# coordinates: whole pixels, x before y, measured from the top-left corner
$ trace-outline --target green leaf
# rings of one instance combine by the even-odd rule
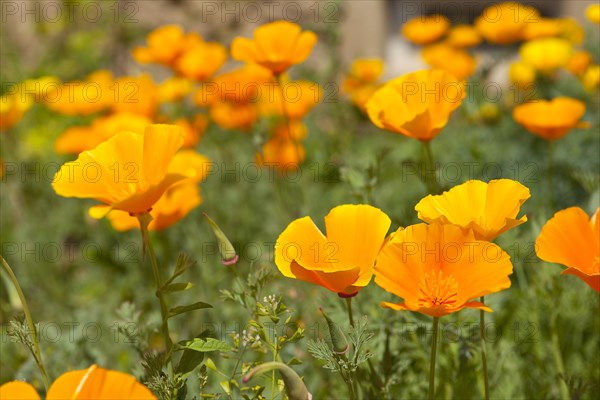
[[[191,349],[185,349],[180,359],[175,372],[182,375],[182,377],[185,377],[201,364],[204,358],[204,353],[195,351]]]
[[[298,365],[302,364],[302,361],[295,357],[292,357],[287,363],[287,365]]]
[[[202,302],[198,302],[193,304],[182,306],[175,307],[169,310],[169,313],[168,318],[170,318],[177,315],[200,309],[212,308],[212,305]]]
[[[226,351],[231,351],[232,347],[227,343],[217,339],[211,338],[196,338],[190,341],[189,341],[182,346],[186,348],[198,352]]]
[[[180,291],[184,291],[194,286],[191,282],[184,282],[182,283],[174,283],[164,286],[159,290],[163,293],[168,293]]]

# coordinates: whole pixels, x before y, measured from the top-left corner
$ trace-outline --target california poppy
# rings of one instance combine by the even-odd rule
[[[189,177],[181,174],[167,173],[168,168],[177,150],[182,146],[184,138],[181,128],[169,125],[148,125],[143,135],[131,132],[120,132],[95,148],[79,154],[77,160],[64,164],[55,176],[52,185],[56,193],[64,197],[93,198],[105,204],[90,208],[90,215],[95,218],[100,218],[113,209],[121,210],[136,215],[148,212],[170,186]]]
[[[170,67],[173,67],[176,60],[182,53],[186,49],[202,41],[200,36],[193,33],[186,35],[181,27],[174,25],[164,25],[149,33],[147,37],[147,47],[137,47],[132,51],[134,59],[140,63],[155,63]]]
[[[535,22],[525,24],[522,34],[524,40],[531,40],[558,36],[563,30],[563,25],[560,19],[540,18]]]
[[[286,172],[296,170],[305,158],[305,150],[303,145],[297,141],[295,136],[289,137],[282,137],[283,134],[289,134],[289,129],[283,128],[285,130],[274,133],[276,134],[265,142],[262,147],[262,152],[256,155],[256,161],[258,165],[271,167],[281,172]],[[295,133],[292,127],[292,135],[299,133],[297,130]]]
[[[310,31],[302,31],[299,25],[286,21],[281,20],[262,25],[255,30],[253,39],[249,39],[240,37],[234,39],[231,48],[232,57],[236,60],[258,64],[270,70],[275,74],[279,74],[283,72],[293,65],[303,62],[307,59],[317,40],[317,35]]]
[[[227,59],[227,52],[225,47],[219,43],[215,42],[201,42],[186,50],[179,56],[175,63],[175,68],[178,73],[185,77],[201,81],[205,81],[216,73],[223,65]]]
[[[472,75],[476,67],[476,61],[466,50],[454,47],[445,43],[440,43],[428,46],[423,49],[421,53],[422,57],[428,65],[434,68],[447,71],[459,80],[463,80]]]
[[[586,9],[585,14],[587,19],[592,22],[596,24],[600,24],[600,5],[596,4],[590,4]]]
[[[505,45],[513,43],[523,39],[523,32],[528,24],[532,24],[539,20],[539,12],[533,7],[516,2],[512,1],[489,5],[481,14],[475,21],[475,26],[481,35],[490,43],[501,45]]]
[[[519,105],[513,111],[513,117],[515,121],[526,128],[529,132],[538,136],[546,140],[555,140],[560,139],[576,127],[585,127],[588,125],[579,121],[585,113],[586,107],[584,103],[578,100],[567,97],[558,97],[550,101],[540,100]]]
[[[310,217],[303,217],[292,222],[279,236],[275,246],[275,263],[283,275],[320,285],[344,297],[349,297],[354,295],[371,280],[375,259],[382,246],[391,222],[388,216],[377,208],[367,205],[342,205],[332,209],[325,218],[326,236],[319,230]]]
[[[536,76],[536,71],[533,67],[528,64],[521,61],[516,61],[510,64],[509,71],[509,78],[513,84],[517,87],[521,89],[525,89],[530,88],[535,84]]]
[[[390,81],[377,91],[368,102],[366,106],[369,117],[374,124],[381,128],[423,141],[430,141],[445,127],[453,111],[458,108],[466,94],[463,84],[448,72],[441,70],[424,70],[407,74]]]
[[[560,38],[544,38],[530,41],[522,45],[520,49],[520,55],[523,61],[529,64],[542,73],[549,74],[560,68],[565,67],[571,58],[573,53],[573,46],[568,40]]]
[[[417,45],[424,45],[432,43],[441,38],[447,31],[450,26],[450,21],[443,15],[436,14],[434,15],[414,17],[402,25],[401,32],[408,40]]]
[[[580,207],[572,207],[558,212],[545,224],[536,240],[536,254],[542,260],[565,265],[568,268],[561,273],[575,275],[584,281],[595,290],[600,292],[600,220],[598,216],[599,208],[591,218]]]
[[[506,231],[527,221],[527,216],[517,217],[521,206],[530,196],[529,189],[518,182],[508,179],[493,180],[488,183],[476,180],[471,180],[459,185],[440,195],[429,195],[421,200],[414,209],[418,212],[418,218],[428,223],[451,224],[458,226],[465,230],[472,230],[476,239],[490,241]]]
[[[450,45],[459,48],[468,48],[476,46],[480,44],[482,40],[481,36],[475,27],[467,24],[460,24],[451,28],[449,32],[445,42]]]
[[[90,400],[110,400],[117,399],[140,400],[155,400],[156,398],[148,388],[139,382],[131,375],[117,371],[103,369],[93,364],[88,369],[72,371],[63,374],[55,380],[50,387],[46,396],[47,400],[81,399]],[[0,398],[4,400],[18,400],[22,399],[33,400],[41,399],[34,387],[25,382],[14,381],[0,385]]]
[[[435,317],[440,317],[467,308],[474,308],[492,312],[489,307],[480,302],[471,300],[509,288],[511,283],[508,277],[512,272],[512,266],[509,255],[493,243],[476,240],[471,231],[466,231],[454,225],[426,224],[419,224],[399,229],[390,236],[377,258],[375,269],[375,283],[387,291],[405,300],[400,304],[383,301],[381,305],[386,308],[415,311]]]

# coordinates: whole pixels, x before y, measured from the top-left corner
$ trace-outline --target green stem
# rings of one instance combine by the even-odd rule
[[[49,388],[49,379],[43,362],[42,355],[40,350],[38,337],[36,328],[23,292],[14,273],[9,265],[4,258],[0,256],[2,267],[9,276],[17,292],[22,305],[25,316],[31,335],[33,346],[33,355],[42,375],[45,388],[47,392]]]
[[[425,184],[427,188],[428,194],[438,194],[439,190],[435,166],[433,159],[431,148],[430,141],[422,141],[421,156],[421,177]]]
[[[354,327],[354,322],[352,308],[352,297],[347,297],[346,299],[345,297],[347,308],[348,316],[351,327]]]
[[[170,335],[168,323],[168,308],[163,293],[161,289],[162,285],[162,281],[160,276],[160,272],[152,244],[149,235],[148,226],[152,219],[151,215],[149,213],[139,214],[138,216],[144,247],[148,252],[153,272],[155,282],[156,290],[155,294],[159,300],[162,320],[161,329],[164,339],[165,349],[167,356],[165,364],[168,366],[171,377],[173,376],[172,354],[173,344]]]
[[[485,311],[480,309],[480,339],[481,351],[482,367],[484,382],[484,389],[485,399],[489,400],[489,387],[488,372],[486,351],[485,332]],[[484,296],[481,296],[480,301],[483,305],[484,301]]]
[[[435,378],[435,364],[436,360],[437,340],[438,333],[439,317],[433,317],[432,328],[432,337],[430,363],[429,381],[429,385],[428,400],[434,400]]]
[[[547,175],[548,183],[548,201],[549,213],[552,214],[554,209],[554,188],[553,184],[554,178],[553,180],[554,170],[554,141],[548,141],[548,167],[547,165],[548,171]]]
[[[551,346],[551,350],[559,377],[559,388],[561,396],[560,397],[564,399],[570,399],[569,389],[565,380],[566,378],[565,369],[557,333],[556,321],[558,316],[557,311],[552,311],[550,318]],[[559,290],[555,289],[556,297],[559,301],[562,293],[559,285]],[[554,280],[554,287],[557,288],[557,280]]]

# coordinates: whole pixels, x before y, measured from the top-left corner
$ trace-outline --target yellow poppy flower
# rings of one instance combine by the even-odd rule
[[[582,76],[586,70],[593,60],[592,56],[588,51],[581,50],[574,53],[565,67],[568,71],[577,76]]]
[[[28,97],[24,97],[21,93],[16,93],[9,95],[4,95],[0,97],[0,130],[6,130],[18,123],[22,118],[26,111],[31,107],[32,103]]]
[[[536,71],[533,67],[526,63],[520,61],[516,61],[511,64],[509,68],[509,78],[511,82],[519,88],[523,89],[532,87],[533,84],[535,84],[536,76]]]
[[[579,22],[573,18],[569,17],[559,19],[562,26],[562,30],[559,37],[566,39],[570,42],[575,45],[581,45],[585,38],[585,32],[583,28]]]
[[[357,294],[359,290],[370,282],[376,257],[382,246],[391,222],[388,216],[377,208],[367,205],[342,205],[332,209],[325,218],[326,236],[319,230],[310,217],[304,217],[291,222],[277,239],[275,246],[275,263],[284,276],[298,279],[322,286],[344,297],[349,297]]]
[[[377,258],[375,269],[375,283],[387,291],[403,299],[403,303],[382,302],[381,305],[387,309],[416,311],[434,317],[440,317],[469,307],[492,312],[489,307],[480,302],[470,300],[509,288],[511,283],[508,277],[512,272],[512,265],[509,256],[495,244],[476,240],[471,231],[465,231],[454,225],[418,224],[396,230],[386,243]]]
[[[539,19],[539,13],[535,8],[516,2],[510,1],[491,5],[484,10],[481,15],[475,21],[475,27],[486,40],[491,43],[500,45],[504,45],[513,43],[523,39],[523,32],[527,25],[536,23]]]
[[[597,89],[600,84],[600,65],[593,65],[588,67],[584,73],[582,77],[582,83],[584,87],[587,91],[593,92]]]
[[[596,4],[592,4],[592,5],[587,6],[585,14],[587,19],[592,22],[596,24],[600,24],[600,5]]]
[[[62,400],[66,399],[83,400],[112,400],[116,399],[139,400],[157,400],[149,389],[139,382],[131,375],[117,371],[103,369],[93,365],[87,369],[72,371],[62,374],[50,387],[46,396],[46,400]],[[15,381],[0,385],[0,398],[4,400],[39,400],[40,396],[29,383]]]
[[[151,119],[141,115],[124,112],[118,113],[95,119],[91,126],[76,126],[69,128],[58,137],[54,144],[55,151],[59,154],[77,154],[94,148],[119,132],[124,131],[128,131],[142,134],[146,127],[152,123]]]
[[[527,221],[526,215],[516,219],[521,206],[530,196],[529,189],[518,182],[508,179],[493,180],[488,183],[476,180],[468,181],[449,190],[440,195],[429,195],[421,200],[414,209],[418,212],[418,218],[428,223],[451,224],[458,226],[465,230],[472,230],[475,237],[479,240],[491,241],[504,232]]]
[[[445,70],[426,70],[406,74],[387,83],[374,94],[368,102],[366,106],[368,114],[372,122],[377,126],[384,129],[423,141],[428,141],[434,138],[446,125],[453,111],[458,108],[466,94],[463,84]]]
[[[424,45],[432,43],[441,38],[448,30],[450,26],[450,21],[445,16],[436,14],[434,15],[424,16],[420,16],[413,18],[402,25],[401,32],[404,37],[411,42],[418,45]]]
[[[536,135],[546,140],[556,140],[561,138],[577,127],[587,127],[586,123],[579,121],[584,116],[586,109],[585,103],[578,100],[567,97],[558,97],[550,101],[540,100],[519,105],[513,111],[513,117],[515,121],[524,127],[531,133]]]
[[[561,273],[575,275],[584,281],[595,290],[600,292],[600,220],[598,216],[598,208],[591,218],[579,207],[572,207],[558,212],[545,224],[536,240],[536,253],[539,258],[545,261],[561,264],[569,267]]]
[[[317,35],[310,31],[302,31],[299,25],[286,21],[281,20],[259,26],[254,32],[253,40],[239,37],[232,42],[231,51],[233,59],[260,65],[270,70],[275,74],[279,74],[285,71],[291,66],[305,61],[308,57],[317,40]]]
[[[523,61],[529,64],[538,70],[544,73],[552,73],[557,69],[566,66],[570,59],[573,53],[573,46],[568,40],[560,38],[546,38],[530,41],[522,45],[520,49],[520,55]]]
[[[383,60],[376,58],[372,59],[357,59],[352,62],[350,70],[344,81],[343,87],[345,91],[350,92],[357,87],[376,82],[381,76],[385,66]]]
[[[77,160],[64,164],[55,176],[52,185],[56,193],[64,197],[92,198],[106,204],[90,208],[90,215],[95,218],[101,218],[112,209],[126,211],[135,215],[148,212],[169,187],[188,177],[167,172],[169,165],[178,149],[182,146],[184,138],[181,128],[169,125],[148,125],[143,135],[131,132],[120,132],[95,148],[81,153]]]
[[[474,47],[480,44],[482,40],[481,36],[475,27],[465,24],[460,24],[451,28],[446,39],[446,43],[452,46],[459,48],[467,48]]]
[[[459,80],[463,80],[472,75],[476,67],[476,60],[465,50],[454,47],[444,43],[430,45],[424,48],[421,53],[423,58],[427,64],[434,68],[447,71]]]
[[[175,68],[178,73],[185,77],[200,81],[204,81],[213,76],[223,65],[227,59],[227,51],[225,47],[219,43],[213,42],[202,42],[188,49],[176,60]]]

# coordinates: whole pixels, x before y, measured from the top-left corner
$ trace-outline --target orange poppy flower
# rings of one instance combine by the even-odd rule
[[[366,106],[368,114],[372,122],[377,126],[384,129],[423,141],[428,141],[434,138],[446,125],[453,111],[458,108],[466,94],[463,84],[448,72],[441,70],[425,70],[407,74],[390,81],[377,91],[368,102]]]
[[[518,182],[508,179],[493,180],[488,183],[476,180],[470,180],[447,191],[440,195],[429,195],[424,198],[416,205],[415,209],[418,213],[418,218],[428,223],[451,224],[458,226],[465,230],[471,229],[477,240],[491,241],[504,232],[527,221],[527,216],[516,219],[521,206],[530,196],[529,189]]]
[[[307,127],[299,120],[291,120],[286,123],[281,123],[277,124],[273,130],[272,137],[276,138],[285,139],[292,139],[298,141],[305,139],[307,137],[308,133]]]
[[[9,95],[4,95],[0,97],[0,130],[6,130],[18,123],[22,118],[26,111],[31,107],[32,103],[28,97],[23,97],[22,93],[16,93]]]
[[[81,399],[90,400],[111,400],[115,399],[142,400],[157,400],[149,389],[139,382],[131,375],[117,371],[103,369],[93,365],[87,369],[72,371],[63,374],[51,385],[46,396],[47,400]],[[0,385],[0,398],[4,400],[39,400],[40,398],[34,387],[25,382],[14,381]]]
[[[531,40],[543,38],[554,37],[560,35],[563,31],[563,25],[562,20],[558,19],[540,18],[535,22],[525,24],[522,34],[524,40]]]
[[[56,193],[64,197],[93,198],[105,204],[90,208],[90,215],[95,218],[101,218],[112,209],[126,211],[135,215],[148,212],[168,188],[178,182],[190,176],[168,172],[169,165],[178,149],[182,146],[184,138],[181,128],[169,125],[148,125],[143,135],[131,132],[120,132],[95,148],[81,153],[77,160],[64,164],[55,176],[52,185]]]
[[[302,31],[299,25],[286,21],[281,20],[259,26],[254,32],[254,39],[250,39],[238,37],[232,43],[231,49],[232,57],[236,60],[257,64],[262,66],[270,70],[275,74],[279,74],[285,71],[291,66],[305,61],[308,57],[317,40],[317,35],[310,31]]]
[[[513,43],[523,39],[523,32],[527,25],[535,23],[540,20],[539,13],[535,8],[516,2],[510,1],[491,5],[484,10],[481,15],[475,21],[475,26],[479,32],[488,42],[500,45],[504,45]]]
[[[143,74],[137,77],[124,76],[117,79],[115,83],[116,89],[110,92],[114,96],[111,102],[113,112],[128,112],[143,115],[152,118],[155,114],[159,106],[159,86],[155,83],[150,75]]]
[[[287,172],[296,170],[305,159],[305,150],[301,143],[298,143],[295,139],[285,138],[274,136],[263,144],[261,153],[256,154],[256,163],[260,166],[267,166],[281,172]]]
[[[536,253],[539,258],[545,261],[561,264],[569,267],[561,273],[575,275],[584,281],[595,290],[600,292],[600,220],[598,216],[599,208],[591,218],[579,207],[572,207],[558,212],[545,224],[536,240]]]
[[[320,101],[322,97],[322,90],[318,84],[310,81],[288,81],[282,83],[282,88],[271,86],[265,88],[258,101],[259,113],[264,116],[282,116],[285,109],[285,118],[296,119],[301,119],[313,109]]]
[[[88,115],[99,112],[108,108],[114,103],[117,89],[114,78],[111,72],[104,70],[100,70],[91,74],[83,81],[77,81],[61,84],[54,84],[49,87],[44,98],[44,103],[46,107],[55,112],[65,115]]]
[[[150,213],[152,220],[148,226],[148,230],[153,231],[165,229],[184,218],[195,208],[202,203],[202,198],[200,192],[196,183],[186,181],[173,186],[166,190],[164,194],[154,205]],[[138,218],[132,216],[126,212],[118,210],[112,210],[107,216],[113,228],[118,231],[125,231],[133,229],[139,229],[140,227]]]
[[[585,14],[587,19],[592,22],[596,24],[600,24],[600,5],[596,4],[592,4],[592,5],[587,6]]]
[[[124,131],[139,133],[143,133],[146,127],[153,123],[150,119],[142,115],[125,112],[118,113],[95,119],[91,126],[77,126],[69,128],[58,137],[54,144],[55,151],[59,154],[77,154],[94,148],[119,132]]]
[[[298,279],[322,286],[344,297],[349,297],[357,294],[359,290],[370,282],[376,257],[382,246],[391,222],[390,218],[380,210],[368,205],[342,205],[332,209],[325,218],[326,236],[319,230],[310,217],[304,217],[291,222],[277,239],[275,246],[275,263],[284,276]]]
[[[375,283],[387,291],[402,298],[404,302],[400,304],[381,302],[382,307],[398,310],[416,311],[434,317],[440,317],[467,308],[474,308],[492,312],[489,307],[480,302],[470,300],[506,289],[512,285],[508,277],[512,272],[512,266],[509,255],[493,243],[476,240],[471,231],[465,231],[455,225],[425,224],[418,224],[396,230],[386,243],[377,258],[375,269]]]
[[[546,140],[555,140],[560,139],[576,127],[587,127],[586,123],[579,121],[584,116],[586,109],[585,104],[578,100],[567,97],[558,97],[550,101],[540,100],[519,105],[513,111],[513,117],[515,121],[524,127],[531,133],[536,135]]]
[[[446,39],[446,43],[452,46],[459,48],[468,48],[476,46],[480,44],[482,40],[481,36],[475,27],[465,24],[460,24],[451,28]]]
[[[588,51],[581,50],[574,53],[565,67],[568,71],[577,76],[582,76],[588,67],[593,61],[593,57]]]
[[[147,35],[147,47],[138,47],[133,50],[132,54],[135,60],[141,63],[155,63],[167,66],[173,66],[175,61],[185,49],[202,41],[200,36],[193,33],[186,36],[182,28],[176,25],[166,25],[158,28]]]
[[[565,67],[571,58],[573,53],[573,46],[568,40],[560,38],[545,38],[530,41],[522,45],[520,49],[520,55],[523,61],[529,64],[542,73],[549,74],[560,68]]]
[[[196,45],[186,50],[177,60],[175,66],[176,71],[183,76],[192,79],[203,81],[213,76],[223,65],[227,59],[227,51],[225,47],[219,43],[213,42],[201,42]]]
[[[245,131],[250,131],[255,122],[258,120],[258,113],[256,105],[249,103],[223,102],[214,104],[210,107],[209,112],[210,118],[220,127],[224,129],[239,129]]]
[[[175,102],[180,101],[193,91],[193,81],[187,78],[176,76],[167,79],[159,84],[157,88],[158,92],[157,95],[159,104]]]
[[[476,60],[465,50],[454,47],[444,43],[439,44],[434,44],[426,47],[422,50],[421,55],[427,64],[434,68],[447,71],[459,80],[463,80],[472,75],[476,67]]]
[[[421,16],[415,17],[403,24],[401,30],[402,35],[411,42],[418,45],[424,45],[432,43],[441,38],[448,30],[450,26],[450,21],[444,16],[435,14],[437,15]]]
[[[248,64],[244,66],[218,75],[209,82],[203,83],[199,90],[195,93],[194,98],[195,103],[202,107],[209,106],[219,102],[242,103],[256,103],[264,96],[268,96],[277,89],[274,85],[274,79],[270,71],[256,65]],[[270,92],[262,85],[268,82],[271,83]]]

